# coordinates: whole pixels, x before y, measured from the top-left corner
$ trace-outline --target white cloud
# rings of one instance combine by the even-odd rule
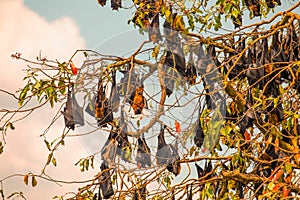
[[[1,0],[0,3],[0,67],[1,71],[0,76],[0,88],[14,92],[25,84],[22,80],[24,74],[23,70],[27,63],[10,58],[10,55],[16,52],[22,53],[23,57],[34,60],[41,50],[43,55],[50,59],[56,59],[65,61],[74,53],[76,49],[82,49],[86,46],[84,38],[80,34],[79,28],[70,17],[63,17],[52,22],[49,22],[25,6],[22,0]],[[4,153],[0,155],[0,179],[12,174],[22,174],[30,172],[39,174],[46,161],[48,153],[42,138],[38,137],[49,124],[52,116],[55,114],[53,110],[49,111],[50,105],[44,109],[40,110],[24,121],[16,124],[16,130],[8,132],[6,139],[7,144],[4,149]],[[84,174],[79,171],[74,165],[78,158],[86,156],[86,152],[78,139],[71,139],[66,142],[66,147],[60,149],[56,155],[58,163],[58,170],[51,166],[48,171],[55,179],[78,180],[92,178],[92,173]],[[22,182],[22,176],[6,180],[3,184],[6,196],[15,191],[24,191],[27,199],[51,199],[55,195],[59,195],[70,190],[73,186],[66,186],[60,187],[55,184],[46,182],[42,180],[38,180],[38,185],[35,189],[30,186],[25,186]],[[3,93],[0,93],[0,108],[15,108],[16,104],[12,99]],[[49,133],[58,136],[61,134],[63,126],[63,119],[60,119],[58,124],[53,127]]]
[[[73,20],[69,17],[63,17],[52,22],[49,22],[25,6],[22,0],[0,0],[0,42],[1,46],[0,51],[0,64],[3,77],[1,77],[0,85],[3,87],[3,85],[9,86],[16,85],[16,83],[12,84],[12,77],[24,75],[21,70],[25,63],[16,61],[11,59],[10,54],[17,52],[22,53],[23,56],[30,59],[34,59],[38,56],[40,51],[48,58],[55,58],[59,60],[69,58],[74,52],[74,50],[85,47],[85,40],[80,35],[79,29]]]

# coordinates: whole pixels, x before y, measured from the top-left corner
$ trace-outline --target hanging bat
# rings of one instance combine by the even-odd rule
[[[186,75],[188,82],[190,85],[194,85],[196,83],[197,73],[196,68],[194,64],[192,53],[193,54],[190,50],[189,61],[186,68]]]
[[[173,43],[177,41],[178,37],[178,32],[174,30],[173,22],[174,22],[177,15],[177,13],[173,13],[171,18],[171,22],[168,22],[166,19],[163,25],[164,35],[166,39],[166,41],[167,47],[173,46],[172,45]]]
[[[101,150],[101,156],[102,160],[110,161],[113,162],[115,158],[116,152],[116,139],[118,135],[116,130],[113,129],[113,126],[108,138],[106,142]]]
[[[178,153],[178,146],[177,139],[175,145],[169,144],[170,147],[172,152],[171,155],[171,157],[168,162],[170,162],[167,165],[167,169],[168,171],[173,173],[176,176],[180,174],[181,168],[180,161],[180,157]]]
[[[107,124],[112,122],[113,120],[113,115],[108,100],[105,95],[105,89],[102,84],[102,79],[100,78],[98,82],[98,90],[95,105],[95,118],[96,116],[98,126],[103,127],[107,127]]]
[[[196,146],[200,148],[202,145],[204,141],[204,133],[201,125],[200,118],[201,114],[199,110],[199,114],[197,120],[195,129],[194,142]]]
[[[124,114],[122,110],[121,112],[119,122],[117,129],[118,130],[117,143],[118,141],[117,149],[116,153],[120,156],[121,156],[122,160],[126,161],[126,162],[130,161],[131,157],[131,150],[132,152],[131,146],[128,139],[127,130],[127,126],[125,123],[124,118]]]
[[[142,168],[147,166],[151,166],[151,154],[149,146],[147,144],[143,133],[142,138],[138,138],[138,146],[136,160],[138,164],[138,166],[142,167]]]
[[[165,85],[166,87],[166,94],[168,97],[173,93],[175,80],[177,77],[177,73],[174,67],[174,65],[172,57],[172,53],[169,51],[167,51],[167,55],[166,55],[162,69],[164,73],[164,77],[163,75]]]
[[[113,69],[111,77],[112,81],[111,92],[109,101],[110,103],[110,107],[112,111],[113,112],[117,112],[119,107],[120,99],[116,86],[116,71],[114,70]]]
[[[119,10],[117,9],[122,8],[122,4],[121,0],[111,0],[111,6],[112,10]]]
[[[207,109],[211,110],[216,108],[216,106],[214,102],[213,102],[209,91],[207,85],[206,87],[206,83],[204,79],[203,80],[203,86],[206,93],[205,96],[206,103]]]
[[[134,113],[135,115],[140,114],[142,114],[142,111],[144,107],[147,108],[147,102],[145,97],[143,95],[144,87],[143,85],[141,86],[136,88],[134,93],[130,96],[130,98],[129,102],[134,111]]]
[[[261,64],[261,52],[263,51],[256,51],[256,48],[261,49],[262,49],[261,44],[258,42],[257,44],[255,43],[252,48],[253,48],[253,56],[252,53],[248,52],[248,60],[252,59],[251,60],[250,65],[249,63],[248,68],[246,74],[249,85],[254,87],[258,85],[261,90],[263,86],[262,81],[259,81],[259,84],[258,81],[260,78],[264,76],[264,69]]]
[[[100,167],[101,171],[101,176],[99,178],[100,186],[104,199],[108,199],[109,198],[113,195],[114,195],[114,191],[112,186],[111,175],[109,171],[109,167],[107,162],[105,161],[103,161]]]
[[[128,96],[132,93],[129,92],[133,91],[137,86],[138,88],[138,76],[135,72],[133,68],[134,67],[130,65],[132,64],[128,64],[126,71],[122,72],[124,73],[124,76],[121,78],[120,83],[118,87],[118,92],[120,96],[125,96],[127,101]]]
[[[202,43],[199,43],[198,53],[197,66],[196,64],[197,68],[197,72],[202,75],[206,74],[206,69],[209,64],[207,57],[203,49]]]
[[[172,52],[173,56],[172,54],[173,65],[179,73],[180,74],[184,77],[186,77],[186,65],[185,58],[181,44],[182,43],[178,43],[175,47]]]
[[[159,23],[159,13],[157,13],[154,17],[148,29],[149,39],[151,41],[154,43],[159,43],[157,42],[162,41],[162,37],[160,32]]]
[[[156,156],[158,166],[159,165],[164,164],[168,164],[170,159],[172,156],[172,150],[170,146],[171,145],[167,145],[164,136],[164,132],[165,126],[163,125],[161,125],[160,134],[159,132],[158,139],[158,146]]]
[[[69,87],[67,97],[66,107],[64,107],[64,111],[61,111],[64,116],[65,126],[70,129],[74,130],[75,128],[75,124],[82,126],[84,125],[83,109],[84,108],[80,107],[75,98],[73,86],[72,87],[72,92]]]

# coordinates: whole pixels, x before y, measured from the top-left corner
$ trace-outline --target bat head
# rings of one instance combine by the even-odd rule
[[[142,95],[143,94],[144,86],[143,85],[141,86],[136,88],[135,94],[138,95]]]

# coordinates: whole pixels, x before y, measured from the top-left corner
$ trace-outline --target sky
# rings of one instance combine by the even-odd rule
[[[124,55],[136,48],[145,37],[139,35],[137,30],[126,23],[132,15],[132,10],[111,11],[109,3],[104,9],[98,5],[96,0],[50,0],[46,1],[36,0],[0,0],[0,70],[0,88],[13,92],[24,86],[25,82],[21,80],[26,73],[22,70],[27,64],[11,58],[10,55],[17,52],[27,59],[34,60],[40,53],[50,59],[65,61],[78,49],[94,49],[103,53]],[[47,106],[39,110],[23,121],[15,124],[16,130],[8,132],[6,138],[7,145],[0,157],[0,179],[12,174],[24,174],[30,172],[39,174],[46,161],[47,149],[40,136],[49,124],[49,120],[53,117],[59,108],[51,109]],[[78,137],[67,141],[66,148],[61,148],[56,155],[58,164],[57,168],[52,166],[47,169],[47,173],[57,178],[69,181],[82,180],[89,176],[93,176],[99,170],[97,165],[93,171],[82,174],[74,164],[82,157],[88,156],[88,152]],[[5,197],[16,191],[23,191],[28,199],[52,199],[53,195],[61,195],[68,191],[74,191],[82,185],[65,185],[61,186],[38,179],[38,186],[33,188],[22,183],[23,177],[17,176],[3,182]],[[10,96],[0,93],[0,109],[6,108],[17,109],[17,103]],[[63,122],[61,118],[51,129],[48,134],[50,138],[54,138],[62,133]],[[82,58],[75,59],[75,65],[79,66],[82,62]],[[127,42],[120,45],[123,40]]]

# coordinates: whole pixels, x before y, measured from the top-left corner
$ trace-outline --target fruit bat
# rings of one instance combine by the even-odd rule
[[[118,137],[117,131],[112,128],[112,130],[111,130],[107,140],[102,149],[101,150],[101,154],[102,160],[112,161],[113,163],[116,153],[116,141],[117,135]]]
[[[148,29],[149,39],[151,41],[154,43],[159,43],[157,42],[162,41],[162,37],[160,32],[159,23],[159,14],[157,13],[154,17]]]
[[[111,89],[110,100],[109,98],[110,105],[112,112],[117,112],[119,107],[120,99],[116,86],[116,71],[114,70],[113,69],[111,78],[112,80],[112,84]]]
[[[202,146],[204,139],[204,134],[201,124],[200,119],[201,115],[200,110],[199,108],[199,113],[197,119],[195,130],[194,141],[195,145],[200,148]]]
[[[70,129],[74,130],[75,128],[75,124],[77,124],[81,126],[85,125],[84,124],[83,108],[81,107],[80,107],[75,98],[73,87],[72,85],[72,92],[69,87],[67,97],[66,107],[64,107],[64,111],[61,111],[64,116],[65,126]]]
[[[120,156],[121,156],[122,160],[126,161],[126,162],[130,161],[131,157],[131,146],[128,139],[127,130],[127,126],[125,123],[124,119],[124,115],[123,111],[121,111],[120,116],[119,123],[117,128],[118,132],[117,141],[118,142],[117,149],[116,153]]]
[[[189,59],[189,61],[186,68],[186,75],[188,82],[190,85],[194,85],[196,82],[197,75],[196,68],[193,61],[193,57],[192,54],[194,53],[190,52]]]
[[[137,153],[136,160],[138,163],[142,168],[147,166],[151,166],[151,154],[149,146],[147,144],[143,134],[141,138],[138,138],[138,148]]]
[[[188,189],[189,187],[187,186],[187,200],[193,200],[192,189],[192,185],[190,185],[190,190]]]
[[[206,74],[206,70],[208,65],[209,65],[208,59],[205,53],[203,48],[202,43],[199,43],[198,53],[197,66],[197,72],[202,75]]]
[[[159,165],[164,164],[168,164],[170,159],[172,155],[172,150],[170,146],[171,145],[167,145],[165,140],[164,135],[165,126],[163,125],[161,125],[160,134],[159,132],[158,139],[158,146],[156,156],[158,166]]]
[[[216,107],[214,102],[213,102],[209,91],[207,87],[206,88],[206,83],[204,79],[203,81],[203,86],[206,93],[205,96],[206,103],[207,109],[212,110],[210,109],[215,109],[215,107]]]
[[[104,199],[107,199],[111,197],[114,193],[114,191],[112,186],[111,175],[109,171],[109,167],[107,162],[105,161],[103,161],[100,167],[101,171],[101,176],[99,178],[100,186]]]
[[[117,10],[122,7],[122,3],[121,0],[111,0],[111,6],[112,10]]]
[[[172,57],[173,65],[170,66],[175,66],[176,70],[184,77],[186,77],[186,65],[185,58],[182,47],[181,48],[181,43],[177,43],[177,44],[172,51]],[[169,59],[171,59],[171,57],[166,57]],[[171,65],[171,60],[169,60],[169,61]]]
[[[95,105],[95,118],[96,116],[98,126],[103,127],[107,127],[107,123],[109,123],[113,121],[113,115],[108,100],[105,95],[105,90],[102,84],[102,79],[99,79],[98,86],[98,90]]]
[[[106,5],[106,0],[98,0],[98,2],[102,7]]]
[[[164,64],[162,68],[162,69],[164,73],[163,79],[164,77],[164,83],[166,87],[166,94],[168,97],[172,94],[174,89],[174,85],[176,77],[177,72],[176,71],[174,68],[170,68],[170,67]]]
[[[260,80],[260,78],[262,78],[264,75],[264,69],[261,64],[261,59],[258,58],[261,58],[262,51],[256,51],[256,48],[261,49],[262,49],[261,44],[258,42],[257,44],[255,43],[252,48],[253,48],[253,56],[251,51],[248,52],[248,58],[250,65],[249,63],[248,68],[246,74],[248,82],[250,86],[255,86],[258,84],[259,86],[261,90],[263,86],[263,80]],[[260,81],[259,80],[259,84],[258,81],[259,79]],[[251,63],[250,61],[251,59]]]
[[[180,174],[181,168],[180,161],[180,157],[178,153],[178,146],[177,139],[175,145],[169,144],[170,147],[172,152],[171,157],[169,160],[169,163],[167,165],[167,169],[168,171],[173,173],[176,176]]]
[[[163,25],[164,35],[166,39],[166,43],[167,47],[173,46],[174,42],[178,41],[178,32],[174,30],[173,22],[174,22],[177,15],[177,13],[173,13],[171,19],[171,21],[165,20],[164,24]]]
[[[142,111],[144,107],[147,108],[147,104],[146,99],[143,95],[144,87],[143,85],[139,87],[136,87],[134,92],[132,93],[130,97],[129,102],[134,111],[134,114],[142,114]]]
[[[137,86],[138,88],[138,76],[135,72],[133,68],[129,63],[126,70],[124,73],[123,71],[124,75],[121,79],[118,88],[118,92],[120,96],[125,96],[127,101],[128,101],[128,97],[129,97],[131,93],[130,92],[134,90]]]
[[[245,0],[245,3],[247,7],[250,11],[255,17],[257,16],[261,16],[260,11],[260,3],[256,1],[258,0]]]

